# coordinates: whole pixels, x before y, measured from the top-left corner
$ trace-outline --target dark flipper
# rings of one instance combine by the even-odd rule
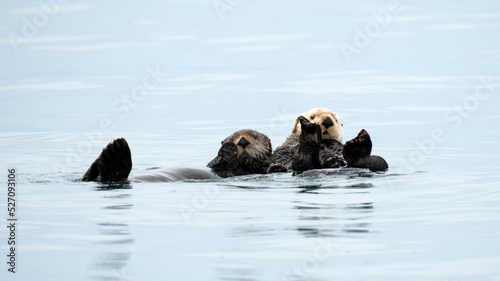
[[[371,156],[372,144],[371,139],[367,131],[363,129],[359,132],[357,137],[345,143],[343,150],[343,154],[349,168],[350,167],[363,168],[367,168],[373,171],[383,171],[388,169],[388,164],[382,157],[378,156]]]
[[[355,138],[345,143],[343,149],[343,155],[345,159],[349,166],[353,163],[357,161],[358,159],[370,156],[372,147],[371,139],[367,131],[363,129],[358,134]]]
[[[104,148],[99,156],[92,164],[83,177],[82,181],[111,182],[115,182],[126,181],[131,170],[132,166],[131,152],[125,139],[120,138],[111,142]]]

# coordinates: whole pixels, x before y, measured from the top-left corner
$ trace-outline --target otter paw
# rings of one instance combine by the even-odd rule
[[[228,142],[223,144],[218,153],[219,156],[224,160],[229,162],[235,160],[237,157],[238,152],[237,147],[233,142]]]

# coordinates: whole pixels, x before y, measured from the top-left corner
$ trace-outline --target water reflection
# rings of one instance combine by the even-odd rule
[[[298,193],[305,193],[318,194],[321,192],[315,192],[325,189],[337,189],[341,188],[350,189],[364,189],[373,187],[373,184],[369,183],[360,183],[356,184],[344,186],[334,185],[321,185],[323,184],[314,185],[300,186],[299,189]]]
[[[111,194],[107,194],[103,196],[107,205],[101,207],[103,213],[102,215],[103,221],[96,223],[96,226],[101,238],[97,243],[99,251],[97,255],[95,264],[93,266],[98,273],[95,279],[105,281],[109,280],[120,281],[130,280],[125,270],[131,257],[131,251],[128,250],[135,240],[132,236],[126,219],[129,215],[129,211],[133,206],[130,194],[125,191],[120,192],[120,189],[128,189],[127,185],[120,184],[119,186],[111,185],[101,186],[97,189],[106,192],[114,192]]]
[[[339,237],[352,236],[355,234],[369,233],[371,225],[368,221],[372,214],[374,207],[372,202],[359,202],[343,204],[341,203],[318,203],[317,197],[300,197],[301,200],[293,201],[293,208],[299,212],[298,218],[299,224],[296,231],[307,237],[315,238],[322,237]],[[360,194],[369,193],[374,184],[371,183],[358,183],[344,186],[334,185],[320,185],[304,186],[300,187],[298,193],[305,194],[312,194],[322,196],[327,196],[324,194],[326,189],[341,189],[341,195],[348,195],[352,194],[351,190],[356,190],[356,194]]]
[[[225,258],[221,259],[217,265],[218,280],[262,280],[257,271],[253,269],[256,262],[252,257],[253,253],[265,252],[269,249],[256,248],[251,250],[246,247],[241,247],[239,241],[246,241],[250,238],[257,245],[270,245],[274,243],[284,245],[289,242],[279,242],[281,237],[295,237],[297,233],[302,237],[309,239],[319,248],[305,250],[299,244],[297,250],[303,251],[306,256],[311,253],[316,253],[318,249],[326,251],[325,255],[330,257],[348,239],[365,239],[367,235],[372,232],[372,225],[371,221],[374,211],[374,203],[366,200],[366,193],[371,193],[372,183],[354,183],[343,185],[332,185],[325,182],[314,184],[302,182],[294,182],[295,187],[289,187],[296,190],[292,200],[288,197],[281,200],[277,199],[277,204],[291,208],[293,210],[280,213],[283,215],[275,215],[271,212],[257,212],[252,216],[243,217],[245,223],[226,228],[226,237],[232,241],[235,245],[224,251],[234,252],[238,255],[248,251],[248,257],[239,257],[230,262]],[[285,247],[269,254],[279,256],[288,251],[295,251]],[[309,280],[306,276],[298,275],[300,279],[295,279],[295,272],[292,272],[292,279],[285,280]],[[302,266],[303,260],[297,258],[297,266],[291,263],[292,269]],[[278,194],[289,195],[291,190],[286,191]],[[268,192],[276,194],[271,187]],[[231,185],[236,188],[243,188],[239,185]],[[247,184],[243,189],[251,189]],[[266,193],[265,189],[260,192]],[[289,247],[294,247],[292,243]]]
[[[111,183],[98,183],[97,187],[96,185],[96,190],[107,190],[126,189],[131,189],[132,187],[131,183],[127,182],[113,182]]]
[[[305,201],[295,201],[293,208],[299,211],[298,220],[300,226],[296,228],[298,232],[307,237],[313,238],[324,237],[339,237],[352,236],[352,234],[369,233],[371,224],[367,222],[373,212],[373,203],[369,202],[363,203],[339,204],[318,204]]]

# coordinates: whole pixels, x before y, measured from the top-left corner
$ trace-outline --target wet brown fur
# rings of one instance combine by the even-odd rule
[[[343,126],[336,114],[329,110],[325,109],[314,109],[299,116],[294,123],[292,131],[290,135],[283,144],[276,149],[271,158],[271,164],[267,173],[285,172],[294,170],[292,164],[299,150],[301,130],[301,120],[305,119],[319,127],[321,139],[319,143],[319,156],[320,168],[338,168],[346,165],[342,155],[342,148]]]
[[[320,150],[320,146],[322,139],[321,132],[321,128],[318,124],[312,123],[306,118],[300,115],[298,119],[300,123],[301,131],[299,138],[299,147],[297,153],[296,153],[292,162],[292,170],[296,172],[302,172],[308,170],[321,168],[321,165],[319,157]]]
[[[222,141],[218,156],[213,159],[207,166],[214,172],[221,177],[228,177],[251,174],[262,174],[266,173],[270,163],[270,158],[272,151],[271,143],[269,138],[263,134],[254,130],[241,130],[234,133]]]

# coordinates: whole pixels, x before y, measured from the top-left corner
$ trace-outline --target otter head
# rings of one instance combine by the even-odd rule
[[[314,109],[301,115],[311,122],[320,125],[321,129],[322,139],[325,140],[335,140],[342,144],[343,130],[343,124],[339,120],[336,114],[329,110],[325,109]],[[300,136],[301,131],[301,127],[299,118],[297,118],[292,131],[292,135]]]
[[[221,156],[226,160],[231,161],[237,159],[248,158],[246,157],[254,158],[259,160],[263,160],[270,156],[272,152],[271,142],[269,138],[263,134],[259,132],[254,130],[247,129],[245,130],[241,130],[234,133],[222,141],[221,143],[226,152]]]

